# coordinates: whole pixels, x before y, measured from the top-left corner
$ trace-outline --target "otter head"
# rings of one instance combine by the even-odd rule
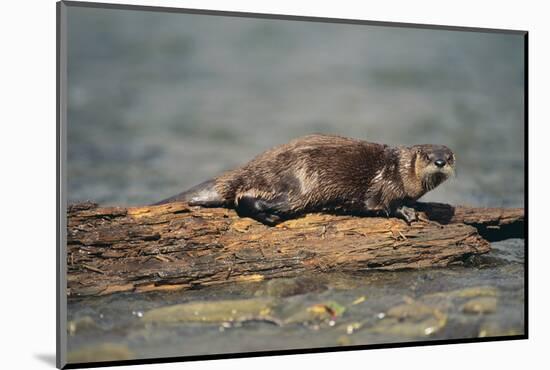
[[[412,147],[416,154],[415,169],[415,173],[417,178],[421,183],[424,191],[429,191],[436,187],[455,173],[455,155],[450,149],[442,145],[434,145],[427,144],[423,145],[417,145]]]

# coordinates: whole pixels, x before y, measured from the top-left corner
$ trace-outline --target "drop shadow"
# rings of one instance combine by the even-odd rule
[[[34,354],[34,357],[39,360],[46,364],[51,366],[55,368],[56,366],[56,355],[54,354],[49,353],[47,354]]]

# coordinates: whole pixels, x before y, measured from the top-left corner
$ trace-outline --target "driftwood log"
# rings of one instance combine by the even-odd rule
[[[343,271],[388,270],[444,266],[472,255],[490,251],[490,241],[513,237],[523,237],[524,209],[510,209],[455,207],[437,203],[419,203],[417,207],[430,222],[416,222],[411,225],[395,218],[361,217],[345,215],[311,214],[270,228],[251,219],[238,217],[234,211],[229,209],[191,207],[183,203],[128,208],[114,207],[99,208],[94,203],[81,203],[68,207],[67,256],[68,278],[67,293],[69,297],[104,295],[119,292],[140,292],[187,289],[210,285],[295,276],[306,271]]]

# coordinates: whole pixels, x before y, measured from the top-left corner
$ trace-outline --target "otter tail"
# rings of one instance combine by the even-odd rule
[[[153,204],[151,205],[159,205],[176,202],[186,202],[190,205],[193,205],[209,207],[219,207],[225,205],[225,201],[215,188],[215,180],[211,179],[193,187],[188,190]]]

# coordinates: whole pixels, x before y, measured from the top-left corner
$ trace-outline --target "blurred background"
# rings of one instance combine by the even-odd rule
[[[330,133],[394,145],[431,143],[448,145],[456,153],[458,176],[425,196],[425,200],[480,206],[524,206],[524,90],[523,39],[521,35],[337,24],[69,7],[68,14],[68,201],[92,200],[105,205],[141,205],[155,202],[244,163],[270,147],[309,133]],[[524,333],[524,239],[511,239],[492,244],[491,253],[449,268],[354,274],[324,273],[245,284],[233,284],[172,293],[123,294],[68,301],[69,361],[77,362],[380,343],[422,340],[516,335]],[[143,325],[141,318],[146,312],[172,304],[200,303],[217,314],[221,300],[241,298],[248,305],[266,297],[277,300],[277,315],[297,323],[280,326],[258,321],[239,326],[186,322],[175,325]],[[345,314],[334,323],[308,324],[310,308],[329,302],[345,307]],[[467,313],[467,304],[481,306],[481,313]],[[402,313],[404,317],[384,319],[390,313]]]
[[[265,149],[305,134],[330,133],[394,145],[430,143],[445,144],[456,152],[458,176],[424,197],[428,200],[484,206],[523,206],[524,176],[524,111],[523,38],[519,35],[320,23],[69,7],[68,88],[68,202],[88,200],[111,205],[140,205],[155,202],[246,162]]]

